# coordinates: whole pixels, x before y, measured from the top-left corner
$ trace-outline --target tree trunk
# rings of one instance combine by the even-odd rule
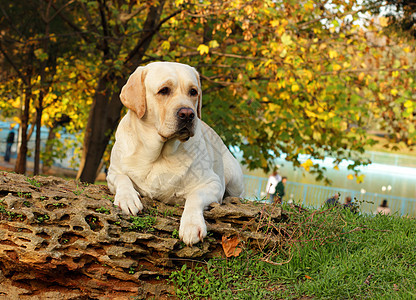
[[[39,173],[40,163],[41,133],[41,122],[43,110],[43,91],[40,91],[39,96],[38,102],[38,106],[36,108],[36,133],[35,148],[34,169],[34,175],[38,175]]]
[[[45,147],[45,152],[48,153],[52,153],[53,150],[52,141],[56,136],[56,135],[55,131],[56,127],[51,127],[49,130],[48,136]],[[53,163],[53,159],[49,157],[45,158],[46,157],[43,157],[42,164],[42,173],[45,174],[48,172]]]
[[[21,121],[20,140],[21,141],[19,149],[15,166],[15,172],[21,174],[26,174],[27,151],[28,150],[27,143],[28,143],[27,132],[29,120],[30,101],[32,94],[31,87],[27,87],[25,91],[25,96],[24,94],[25,99],[24,103],[23,112],[21,117]]]
[[[119,98],[119,93],[127,78],[116,77],[111,74],[105,74],[99,81],[94,97],[84,138],[83,155],[81,159],[80,167],[76,178],[83,182],[93,183],[96,178],[102,157],[104,153],[112,134],[115,130],[119,120],[122,107],[123,107]],[[130,53],[125,62],[126,69],[131,73],[136,69],[150,45],[152,39],[159,29],[160,25],[160,19],[165,1],[159,1],[159,5],[150,7],[143,29],[143,33],[136,46]],[[112,80],[117,80],[117,91],[109,92],[107,88]]]
[[[122,107],[121,101],[119,99],[118,93],[114,93],[111,95],[107,95],[106,86],[108,86],[109,80],[107,76],[100,79],[97,90],[95,94],[93,104],[91,108],[86,131],[84,137],[83,154],[77,178],[83,182],[93,183],[97,175],[101,160],[110,139],[119,121]],[[120,90],[125,80],[121,78],[117,78],[117,89]],[[111,97],[111,102],[107,99]]]

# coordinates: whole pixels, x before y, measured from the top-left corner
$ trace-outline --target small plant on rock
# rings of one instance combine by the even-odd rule
[[[138,216],[131,216],[130,219],[131,225],[129,228],[129,230],[146,231],[154,231],[154,228],[152,227],[155,223],[156,222],[156,218],[151,216],[142,216],[144,217]]]

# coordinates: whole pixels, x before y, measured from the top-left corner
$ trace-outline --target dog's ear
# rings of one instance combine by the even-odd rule
[[[197,116],[200,120],[201,118],[202,100],[202,87],[199,74],[195,68],[192,68],[194,71],[196,75],[198,83],[198,87],[200,91],[200,93],[198,93],[198,97],[197,112]]]
[[[127,82],[123,87],[120,94],[120,98],[122,103],[129,109],[135,112],[139,119],[143,117],[146,111],[146,89],[144,83],[145,78],[146,74],[144,67],[138,67],[130,76]]]

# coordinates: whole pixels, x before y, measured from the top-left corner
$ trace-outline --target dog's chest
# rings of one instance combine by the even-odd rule
[[[136,188],[141,195],[165,201],[175,197],[184,197],[187,191],[187,178],[189,174],[189,168],[192,162],[186,155],[176,155],[175,157],[167,159],[160,159],[150,164],[139,166],[132,168],[127,172],[129,177],[133,182]]]

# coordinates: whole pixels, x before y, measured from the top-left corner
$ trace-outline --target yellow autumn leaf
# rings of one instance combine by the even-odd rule
[[[312,168],[313,164],[313,163],[311,159],[308,159],[303,163],[300,165],[307,171],[311,170],[310,169],[311,166]]]
[[[336,165],[332,168],[338,171],[339,170],[339,166],[337,165]]]
[[[354,179],[354,176],[352,174],[348,174],[350,175],[347,175],[347,179],[352,180]]]
[[[387,27],[388,25],[389,18],[385,17],[380,17],[379,20],[380,25],[383,27]]]
[[[329,57],[332,59],[338,57],[338,53],[334,50],[330,50],[329,53]]]
[[[284,45],[288,46],[292,44],[292,40],[290,35],[285,33],[281,36],[281,40]]]
[[[213,40],[209,42],[209,48],[215,48],[219,47],[219,43],[215,40]]]
[[[313,139],[316,140],[320,140],[322,136],[320,132],[315,130],[314,132],[313,130]]]
[[[300,88],[299,87],[296,83],[292,85],[291,88],[292,92],[295,92],[299,91]]]
[[[336,64],[335,65],[334,63],[333,68],[334,71],[338,71],[342,69],[342,67],[340,65]]]
[[[357,175],[356,182],[358,183],[362,183],[364,180],[365,175],[363,174],[358,176]]]
[[[305,109],[305,112],[308,117],[317,118],[318,118],[318,115],[312,111]]]
[[[161,44],[161,48],[165,50],[169,50],[170,48],[170,43],[169,41],[165,41]]]
[[[207,45],[201,44],[200,44],[197,49],[198,52],[199,50],[200,54],[201,55],[208,54],[209,52],[209,47]]]
[[[284,100],[287,100],[291,98],[288,92],[285,91],[285,92],[280,93],[279,97]]]
[[[254,64],[250,61],[248,62],[247,62],[246,66],[245,66],[248,71],[250,71],[254,69]]]
[[[313,11],[314,9],[313,1],[308,1],[308,2],[304,4],[304,7],[306,11]]]
[[[270,20],[270,24],[272,27],[276,27],[279,26],[280,22],[279,20],[272,20],[271,22]]]
[[[398,90],[396,89],[391,89],[390,93],[392,94],[390,95],[396,96],[398,94]]]
[[[361,72],[358,77],[358,80],[361,81],[364,79],[365,75],[365,73],[363,72]]]

